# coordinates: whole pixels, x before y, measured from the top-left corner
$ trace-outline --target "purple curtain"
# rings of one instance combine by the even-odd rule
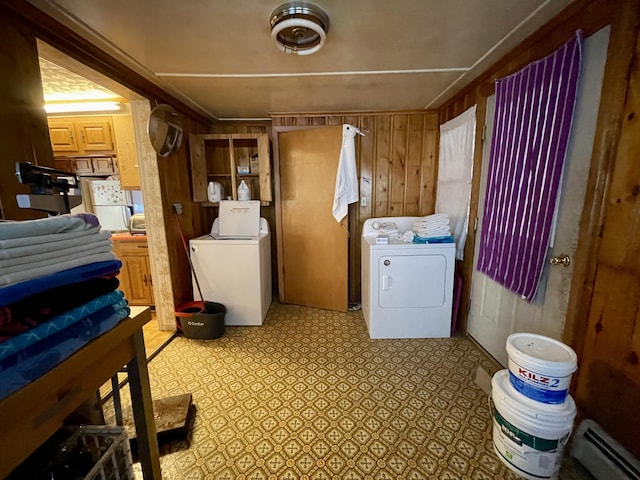
[[[496,106],[481,237],[477,269],[530,302],[535,296],[547,253],[573,115],[581,60],[582,32],[577,32],[575,37],[554,53],[529,65],[516,73],[496,81]]]

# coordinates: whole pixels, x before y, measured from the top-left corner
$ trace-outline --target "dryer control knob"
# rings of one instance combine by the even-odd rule
[[[382,224],[378,221],[374,221],[372,224],[372,228],[376,230],[380,229],[381,225]]]
[[[385,266],[389,266],[391,262],[389,261],[391,260],[386,260],[383,262]]]

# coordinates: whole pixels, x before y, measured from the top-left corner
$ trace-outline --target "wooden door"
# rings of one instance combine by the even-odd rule
[[[506,340],[509,334],[517,332],[537,333],[561,340],[563,334],[573,266],[550,266],[548,259],[563,254],[573,258],[577,247],[580,217],[583,207],[597,117],[608,42],[608,28],[585,40],[581,76],[571,136],[565,161],[564,176],[558,209],[554,243],[549,251],[536,299],[530,304],[480,272],[474,270],[472,282],[468,332],[486,350],[503,365],[507,365]],[[486,136],[483,147],[483,163],[479,201],[474,266],[477,262],[480,239],[489,154],[493,126],[494,96],[487,100],[486,119]]]
[[[342,224],[337,223],[332,215],[332,208],[336,174],[342,141],[342,126],[329,127],[279,133],[281,210],[283,270],[283,302],[335,310],[346,311],[348,306],[348,218],[343,219]]]

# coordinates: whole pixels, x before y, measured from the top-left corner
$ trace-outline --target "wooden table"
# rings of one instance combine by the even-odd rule
[[[39,379],[0,401],[0,478],[4,478],[32,452],[61,427],[64,419],[93,395],[101,386],[126,365],[128,374],[139,455],[145,480],[161,480],[159,455],[142,331],[142,326],[151,319],[150,309],[146,307],[131,307],[131,315],[109,331],[92,341]]]

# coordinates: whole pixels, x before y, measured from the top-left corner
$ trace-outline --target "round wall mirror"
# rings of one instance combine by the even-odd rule
[[[183,132],[181,117],[175,109],[169,105],[161,104],[153,108],[150,114],[148,125],[148,133],[152,146],[159,156],[166,157],[179,149],[182,140]]]

